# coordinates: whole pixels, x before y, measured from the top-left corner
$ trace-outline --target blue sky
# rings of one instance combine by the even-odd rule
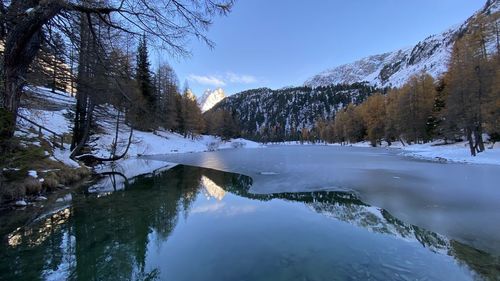
[[[178,74],[181,84],[187,80],[191,89],[199,96],[208,88],[222,87],[229,95],[243,90],[261,87],[280,88],[285,86],[300,85],[309,77],[323,70],[345,63],[349,63],[366,56],[394,50],[415,44],[430,35],[441,32],[454,25],[462,22],[482,7],[485,1],[479,0],[311,0],[304,1],[291,0],[238,0],[228,17],[216,18],[207,35],[216,43],[214,50],[195,40],[190,41],[189,48],[193,54],[187,58],[175,58],[164,57],[173,67]]]

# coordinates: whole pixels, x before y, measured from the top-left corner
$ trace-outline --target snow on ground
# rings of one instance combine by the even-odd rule
[[[72,123],[68,117],[70,113],[69,109],[65,109],[58,111],[47,111],[35,109],[20,108],[19,113],[20,115],[45,127],[61,135],[66,133],[70,133],[70,129],[72,125]],[[20,118],[19,123],[28,126],[33,126],[26,121]],[[49,133],[47,132],[41,132],[44,133]]]
[[[65,105],[66,104],[76,104],[76,99],[70,94],[62,91],[56,90],[53,92],[49,88],[37,86],[26,86],[24,89],[25,93],[31,95],[38,96],[36,97],[42,98],[49,102],[57,104]]]
[[[228,141],[223,141],[217,137],[206,135],[199,136],[194,139],[186,138],[179,134],[165,131],[157,131],[154,133],[133,130],[132,144],[128,151],[127,155],[133,157],[149,155],[154,155],[176,153],[186,153],[212,151],[223,149],[246,148],[254,148],[263,147],[263,145],[255,142],[243,139],[235,139]],[[104,157],[110,157],[110,148],[114,138],[114,132],[108,131],[107,133],[100,135],[94,146],[95,154]],[[119,155],[124,151],[129,132],[128,131],[119,133],[120,144],[117,153]]]
[[[424,144],[415,144],[403,146],[400,142],[393,142],[390,147],[386,142],[383,142],[381,147],[390,148],[401,150],[400,155],[408,156],[427,160],[445,162],[477,164],[487,164],[500,165],[500,143],[495,144],[493,148],[490,144],[486,144],[486,151],[479,153],[475,157],[471,156],[470,151],[468,146],[468,142],[462,142],[451,144],[442,145],[443,141],[435,141]],[[325,143],[317,143],[315,144],[306,142],[302,144],[299,142],[291,142],[275,143],[278,145],[325,145]],[[368,148],[372,147],[370,142],[365,141],[346,145],[347,146]],[[338,143],[333,144],[327,144],[330,146],[342,146]]]
[[[134,177],[148,174],[152,174],[169,169],[177,165],[176,164],[153,160],[131,157],[133,158],[128,158],[115,162],[110,162],[99,165],[93,170],[100,174],[108,174],[104,176],[89,189],[89,192],[93,193],[97,193],[101,195],[118,190],[124,189],[127,182],[130,183]]]
[[[100,172],[114,169],[129,177],[133,177],[151,172],[165,166],[169,163],[140,159],[136,158],[145,155],[150,155],[176,153],[184,153],[210,151],[222,149],[251,148],[263,147],[261,144],[240,138],[228,141],[223,141],[218,137],[203,135],[193,139],[184,137],[176,133],[160,130],[153,132],[145,132],[134,130],[131,145],[126,157],[116,163],[114,167],[109,166],[97,167]],[[26,102],[20,109],[20,115],[45,127],[60,135],[71,134],[73,123],[74,108],[76,101],[74,97],[67,93],[59,91],[53,92],[49,89],[43,87],[25,86]],[[105,158],[110,157],[111,146],[115,136],[115,121],[113,116],[117,113],[110,105],[97,112],[99,125],[104,129],[103,133],[93,136],[91,145],[94,155]],[[78,163],[69,158],[70,154],[69,144],[65,144],[65,149],[55,148],[50,156],[54,160],[71,167],[80,167]],[[29,138],[37,138],[38,134],[31,133],[28,129],[34,129],[38,131],[38,127],[20,118],[18,122],[20,130],[16,132],[16,136],[23,136]],[[130,127],[122,125],[119,134],[119,140],[116,154],[121,155],[126,148]],[[49,141],[53,138],[52,133],[42,130],[42,137]],[[32,143],[40,146],[39,142]]]
[[[489,164],[500,165],[500,144],[495,144],[494,148],[490,145],[486,145],[486,151],[479,153],[475,157],[471,156],[467,141],[454,144],[442,145],[435,145],[441,142],[435,142],[433,143],[408,145],[403,147],[400,143],[395,145],[404,152],[400,154],[428,160],[445,160],[449,162],[454,162],[478,164]]]
[[[132,144],[129,149],[127,155],[131,157],[177,153],[186,153],[212,151],[223,149],[252,148],[262,147],[263,145],[259,143],[240,138],[227,141],[223,141],[218,137],[207,135],[201,135],[194,138],[186,138],[179,134],[164,130],[157,130],[154,132],[146,132],[133,130]],[[111,147],[115,137],[115,124],[111,122],[100,122],[99,125],[106,131],[93,143],[94,154],[103,157],[110,157]],[[119,132],[119,144],[116,153],[118,155],[122,154],[125,150],[130,132],[130,128],[123,125]],[[113,114],[112,110],[108,108],[108,112]]]
[[[56,160],[70,167],[76,168],[80,167],[80,164],[70,158],[71,151],[70,150],[70,146],[67,144],[65,144],[65,149],[56,148],[53,150],[53,154],[52,157]]]

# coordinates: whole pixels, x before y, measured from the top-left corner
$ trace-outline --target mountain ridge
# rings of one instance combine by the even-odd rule
[[[472,20],[480,15],[487,15],[498,12],[500,8],[499,0],[489,0],[482,9],[475,13],[464,22],[451,27],[441,33],[431,35],[413,46],[375,55],[369,56],[347,64],[343,64],[321,72],[305,81],[303,86],[316,87],[338,84],[351,84],[357,82],[367,82],[376,87],[399,87],[405,83],[409,77],[424,71],[430,74],[435,78],[439,78],[447,69],[448,63],[454,43],[467,28],[469,24]]]

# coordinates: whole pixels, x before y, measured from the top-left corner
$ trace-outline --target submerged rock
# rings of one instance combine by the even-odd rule
[[[19,200],[14,203],[15,206],[18,207],[24,207],[28,205],[26,201],[23,199],[24,200]]]
[[[56,202],[70,202],[72,199],[72,195],[70,194],[66,194],[64,197],[60,198],[57,199]]]

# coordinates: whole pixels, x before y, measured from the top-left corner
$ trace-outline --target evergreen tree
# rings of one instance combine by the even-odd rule
[[[148,54],[148,50],[146,37],[144,34],[139,43],[137,50],[137,58],[136,73],[135,78],[137,82],[139,90],[147,105],[148,109],[153,115],[154,113],[156,98],[154,92],[154,88],[151,75],[150,68],[150,64]]]

